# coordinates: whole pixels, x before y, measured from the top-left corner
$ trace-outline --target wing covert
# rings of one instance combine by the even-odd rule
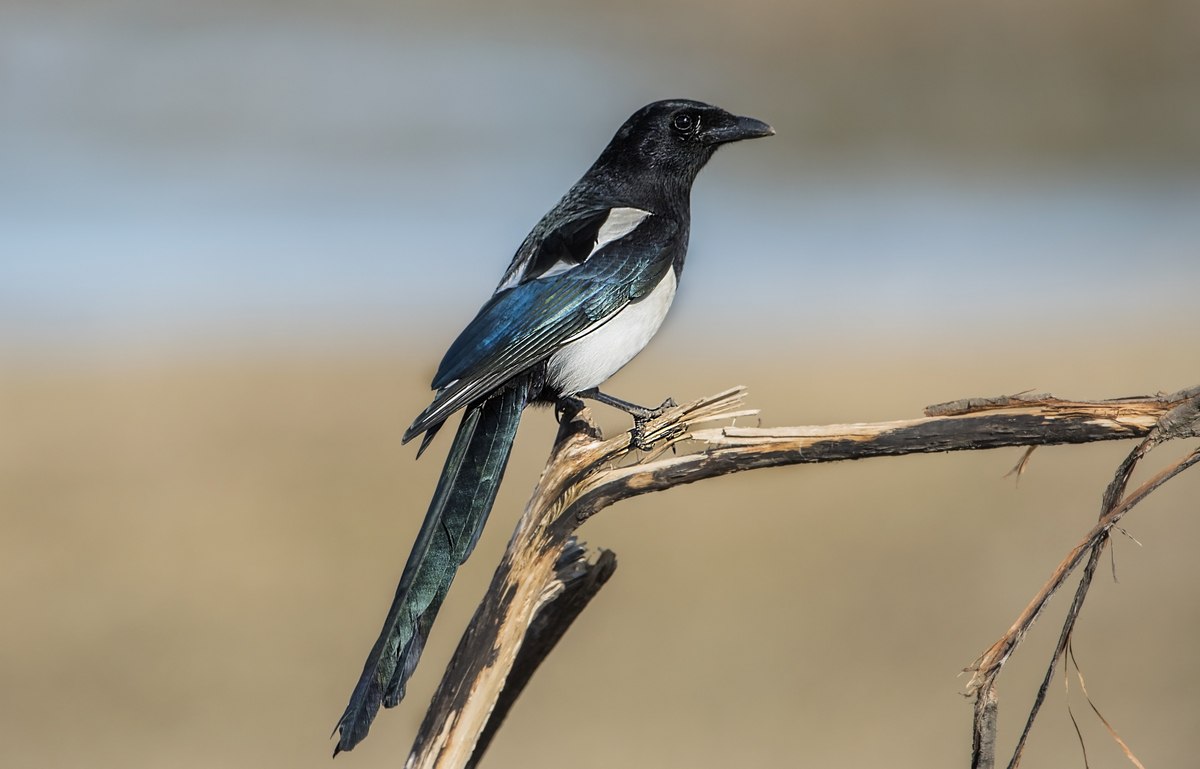
[[[631,302],[639,299],[653,288],[672,265],[679,242],[679,225],[668,219],[648,215],[645,222],[599,248],[575,268],[545,277],[533,278],[495,293],[458,337],[444,356],[432,385],[438,392],[432,404],[421,414],[405,434],[404,441],[440,423],[459,408],[486,395],[517,374],[538,363],[569,342],[609,319]]]

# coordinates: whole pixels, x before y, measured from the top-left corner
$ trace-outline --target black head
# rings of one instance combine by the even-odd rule
[[[752,118],[736,116],[712,105],[692,100],[666,100],[652,103],[638,110],[622,125],[595,165],[635,173],[645,170],[662,179],[670,178],[690,186],[695,177],[720,146],[737,141],[774,135],[774,131],[768,124]]]

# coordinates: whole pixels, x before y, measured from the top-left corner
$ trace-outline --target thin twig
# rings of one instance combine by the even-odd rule
[[[976,698],[973,722],[973,737],[971,769],[993,769],[995,761],[995,746],[998,717],[998,704],[994,686],[989,686]]]
[[[1059,639],[1008,765],[1009,769],[1017,769],[1029,735],[1048,691],[1057,663],[1070,647],[1072,634],[1111,530],[1121,517],[1162,484],[1200,460],[1200,449],[1194,451],[1146,482],[1131,494],[1122,499],[1134,469],[1151,450],[1169,440],[1197,436],[1200,432],[1200,387],[1176,394],[1185,398],[1164,414],[1142,442],[1128,454],[1116,471],[1103,496],[1099,523],[1063,560],[1047,582],[1005,634],[975,662],[971,669],[975,672],[967,690],[976,694],[977,708],[985,695],[993,696],[995,678],[1051,599],[1087,551],[1089,558],[1060,632]]]

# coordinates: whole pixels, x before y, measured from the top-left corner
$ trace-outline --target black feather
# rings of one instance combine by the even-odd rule
[[[466,411],[453,443],[431,505],[407,562],[386,621],[337,728],[341,732],[334,754],[353,747],[365,737],[381,703],[392,707],[402,699],[406,683],[418,663],[433,622],[459,566],[468,557],[490,511],[505,468],[522,411],[528,399],[527,388],[518,382]]]

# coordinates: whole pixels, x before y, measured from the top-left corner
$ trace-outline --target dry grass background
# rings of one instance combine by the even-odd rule
[[[397,437],[425,400],[425,370],[404,360],[436,360],[434,351],[401,342],[339,354],[307,352],[25,365],[6,368],[0,384],[0,591],[5,612],[0,652],[0,766],[328,767],[329,734],[376,632],[440,464],[444,439],[419,463]],[[497,767],[728,766],[963,767],[968,760],[970,708],[957,673],[1001,633],[1061,556],[1094,521],[1103,487],[1129,444],[1040,449],[1020,485],[1003,477],[1020,452],[938,455],[751,473],[640,498],[607,511],[580,533],[619,554],[619,571],[531,684],[492,748],[487,765]],[[1035,388],[1072,396],[1116,396],[1196,384],[1195,364],[1131,338],[1074,350],[1028,348],[988,357],[989,343],[852,356],[851,349],[804,345],[804,364],[781,368],[762,353],[714,343],[710,359],[675,360],[661,342],[613,382],[615,392],[648,402],[669,393],[682,400],[743,382],[770,425],[905,417],[938,400]],[[1094,588],[1075,642],[1093,699],[1149,767],[1187,766],[1194,754],[1199,668],[1195,655],[1199,475],[1174,481],[1126,520],[1143,547],[1116,537],[1117,585],[1106,574]],[[548,412],[528,418],[488,532],[456,583],[407,701],[380,717],[369,739],[339,765],[399,766],[443,665],[481,593],[541,465],[554,427]],[[1053,641],[1061,598],[1001,680],[1001,729],[1010,745]],[[1027,767],[1082,766],[1059,683],[1028,748]],[[1070,699],[1083,728],[1093,768],[1125,762],[1077,694]]]

